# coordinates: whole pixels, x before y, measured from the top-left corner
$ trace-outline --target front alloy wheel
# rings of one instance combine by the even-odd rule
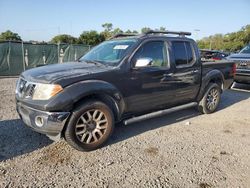
[[[106,115],[101,110],[97,109],[95,110],[89,110],[82,115],[80,117],[77,122],[75,130],[76,137],[77,137],[79,141],[83,143],[88,144],[95,142],[102,138],[102,137],[105,133],[108,126],[108,121]]]
[[[102,146],[108,139],[112,133],[114,128],[114,116],[112,111],[107,105],[100,101],[95,101],[91,100],[86,102],[74,110],[71,116],[64,133],[65,140],[72,146],[76,149],[82,151],[88,151],[96,149]]]

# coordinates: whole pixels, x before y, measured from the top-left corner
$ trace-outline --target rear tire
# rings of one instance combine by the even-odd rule
[[[64,136],[67,143],[76,149],[80,151],[89,151],[94,150],[102,146],[108,139],[111,135],[113,131],[114,127],[114,116],[112,111],[107,105],[99,101],[95,101],[91,100],[93,101],[88,101],[80,106],[74,110],[72,114],[65,130]]]
[[[214,83],[210,83],[208,86],[206,91],[203,97],[199,103],[198,105],[198,109],[201,113],[208,114],[213,113],[217,108],[220,101],[221,93],[221,89],[218,84]]]

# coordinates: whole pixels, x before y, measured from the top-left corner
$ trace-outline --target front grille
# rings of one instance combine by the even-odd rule
[[[36,84],[32,83],[27,81],[22,78],[20,78],[17,85],[17,95],[18,93],[19,97],[24,98],[31,98],[33,95],[35,90]]]
[[[240,61],[236,61],[237,67],[237,68],[242,69],[250,69],[250,61],[248,60],[238,60]]]

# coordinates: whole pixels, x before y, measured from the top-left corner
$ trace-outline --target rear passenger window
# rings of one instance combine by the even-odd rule
[[[179,41],[176,41],[172,42],[172,45],[175,58],[175,63],[177,67],[179,66],[183,66],[192,64],[194,61],[195,60],[194,55],[194,51],[190,43],[188,42]]]

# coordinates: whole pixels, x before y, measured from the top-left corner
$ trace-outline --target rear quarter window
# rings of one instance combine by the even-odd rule
[[[190,42],[182,41],[173,41],[172,44],[173,52],[174,54],[176,67],[187,66],[191,66],[195,61],[195,55],[193,47]]]

